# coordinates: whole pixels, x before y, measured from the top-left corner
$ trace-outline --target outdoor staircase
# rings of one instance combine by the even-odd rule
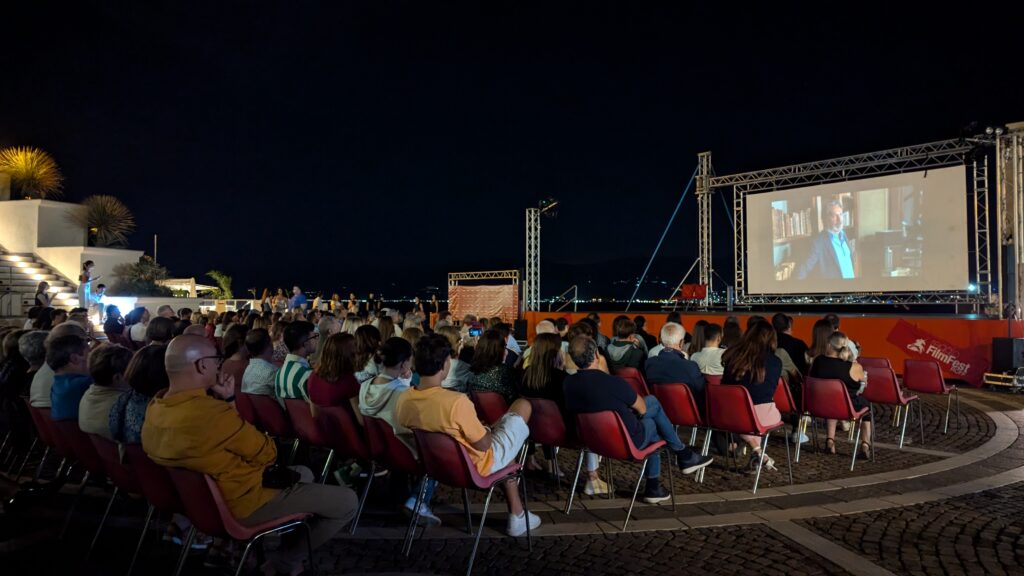
[[[70,309],[78,306],[77,286],[31,254],[10,253],[0,249],[0,317],[24,317],[35,302],[34,297],[39,281],[47,281],[50,286],[50,293],[54,295],[53,306],[59,308]]]

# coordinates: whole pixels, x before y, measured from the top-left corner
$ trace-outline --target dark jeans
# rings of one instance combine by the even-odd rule
[[[686,446],[679,438],[674,426],[667,418],[659,401],[653,396],[645,396],[646,412],[640,420],[642,426],[644,430],[644,441],[642,445],[637,447],[642,449],[659,440],[665,440],[672,452],[680,452],[686,450]],[[660,453],[656,452],[649,457],[646,474],[647,478],[657,478],[660,474]]]

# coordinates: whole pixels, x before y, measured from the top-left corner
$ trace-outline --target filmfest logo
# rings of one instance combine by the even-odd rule
[[[894,326],[887,339],[891,343],[906,350],[909,355],[932,359],[940,363],[947,374],[969,381],[980,381],[985,368],[983,359],[971,350],[960,348],[942,340],[927,332],[921,330],[906,321],[901,320]]]

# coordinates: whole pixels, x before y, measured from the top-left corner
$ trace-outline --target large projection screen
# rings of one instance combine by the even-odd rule
[[[968,246],[966,176],[964,165],[946,168],[748,195],[746,201],[747,293],[753,295],[867,292],[968,291]]]

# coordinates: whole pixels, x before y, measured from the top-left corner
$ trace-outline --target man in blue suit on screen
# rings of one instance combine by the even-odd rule
[[[797,279],[804,279],[809,277],[819,279],[855,279],[855,274],[853,262],[853,248],[849,242],[843,228],[843,214],[844,210],[841,202],[833,201],[828,206],[826,216],[826,228],[814,241],[808,258],[800,267],[797,272]]]

